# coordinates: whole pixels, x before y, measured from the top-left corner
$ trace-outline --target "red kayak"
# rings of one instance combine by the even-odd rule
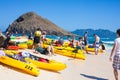
[[[6,49],[13,50],[18,50],[20,48],[17,46],[8,46],[8,48]]]

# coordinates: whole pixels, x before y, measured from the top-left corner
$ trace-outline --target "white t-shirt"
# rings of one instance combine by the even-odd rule
[[[95,41],[99,43],[100,42],[100,38],[101,37],[97,36],[97,41]]]
[[[115,52],[116,54],[120,54],[120,38],[116,38],[118,39],[115,39],[116,47]]]
[[[42,38],[45,39],[46,39],[46,35],[42,35]]]

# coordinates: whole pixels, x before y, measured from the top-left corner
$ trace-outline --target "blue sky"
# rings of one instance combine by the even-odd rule
[[[72,31],[76,29],[85,29],[90,28],[97,29],[101,28],[102,29],[108,29],[112,31],[114,31],[119,28],[120,28],[120,0],[0,0],[0,28],[2,31],[6,29],[8,26],[10,24],[21,15],[27,12],[33,11],[45,18],[46,18],[51,21],[58,25],[60,27],[69,31]]]

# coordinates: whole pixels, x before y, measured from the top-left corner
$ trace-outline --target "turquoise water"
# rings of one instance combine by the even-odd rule
[[[109,46],[113,46],[114,42],[114,39],[116,38],[101,38],[101,40],[104,44]],[[88,37],[88,42],[89,44],[93,44],[95,40],[94,37]],[[47,38],[55,39],[59,39],[61,37],[55,36],[47,35]],[[66,40],[69,38],[66,36],[64,36],[63,39]],[[77,40],[80,38],[78,37],[74,38]],[[72,40],[72,37],[71,38]]]
[[[114,42],[114,40],[115,38],[110,39],[112,38],[101,38],[101,41],[105,44],[106,50],[111,50],[113,46]],[[94,38],[92,37],[88,37],[88,42],[89,44],[93,44],[94,42]],[[56,40],[60,38],[61,37],[55,36],[47,35],[47,38],[55,39]],[[67,40],[67,36],[64,36],[63,39],[66,40]],[[78,38],[80,37],[76,37],[76,40],[80,39]],[[72,40],[72,37],[71,38]]]
[[[101,40],[105,45],[109,46],[113,46],[114,42],[114,39],[116,38],[101,38]],[[59,36],[52,35],[48,35],[45,37],[50,38],[56,40],[60,38]],[[93,44],[94,42],[94,37],[88,37],[88,42],[89,44]],[[68,40],[68,36],[64,36],[63,38],[64,40]],[[75,37],[76,40],[80,39],[78,38],[80,37]],[[23,34],[18,34],[18,36],[21,36]],[[28,36],[28,34],[25,35]],[[73,38],[71,37],[70,37],[71,39]],[[13,35],[15,35],[14,33]],[[3,34],[4,34],[4,33],[3,32]]]

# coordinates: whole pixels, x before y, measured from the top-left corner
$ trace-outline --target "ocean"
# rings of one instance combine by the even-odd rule
[[[106,48],[106,50],[111,50],[113,46],[115,38],[101,38],[101,40],[104,44]],[[54,35],[55,36],[52,35],[48,35],[45,37],[50,38],[56,40],[57,40],[61,37],[58,36],[56,36]],[[88,37],[88,44],[93,44],[95,40],[94,37]],[[66,40],[68,39],[67,36],[64,36],[63,39]],[[78,37],[74,38],[77,40],[80,38]],[[72,37],[71,38],[72,40]]]
[[[115,38],[101,38],[101,41],[108,47],[112,47],[114,43]],[[61,37],[53,35],[52,35],[48,35],[45,37],[50,38],[54,40],[57,40]],[[93,44],[95,40],[94,37],[88,37],[88,42],[89,44]],[[68,40],[68,36],[63,36],[63,40]],[[80,37],[75,37],[76,40],[80,39],[78,38]],[[18,36],[21,36],[23,34],[18,34]],[[26,34],[27,36],[29,35],[27,34]],[[72,37],[69,38],[72,39]],[[3,32],[3,34],[4,34],[4,33]]]
[[[105,45],[109,46],[113,46],[115,38],[101,38],[101,40]],[[56,40],[60,38],[59,36],[54,36],[56,35],[52,36],[54,35],[48,35],[45,37],[50,38]],[[93,44],[95,40],[94,37],[88,37],[88,42],[89,44]],[[63,39],[66,40],[68,39],[67,36],[64,36]],[[80,37],[75,37],[76,40],[80,39],[78,38]],[[71,37],[70,37],[71,39],[73,38]]]

